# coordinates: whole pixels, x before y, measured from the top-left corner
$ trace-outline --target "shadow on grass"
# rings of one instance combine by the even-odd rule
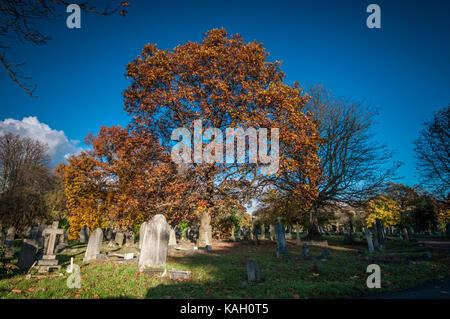
[[[333,256],[331,260],[301,260],[297,258],[301,253],[302,247],[296,245],[292,241],[288,242],[288,249],[291,253],[291,257],[280,259],[276,257],[276,243],[264,239],[258,246],[249,242],[221,243],[215,246],[212,252],[200,252],[195,255],[189,255],[175,254],[168,259],[168,270],[175,265],[175,269],[191,271],[191,277],[186,280],[173,280],[160,278],[157,286],[148,289],[145,298],[269,298],[301,298],[334,296],[359,295],[358,289],[354,289],[355,284],[347,279],[356,273],[362,275],[366,268],[347,251],[341,251],[334,247],[327,247]],[[254,260],[258,263],[261,276],[266,280],[256,283],[247,283],[246,260]],[[319,256],[324,248],[311,246],[311,256]],[[336,275],[334,269],[342,266],[341,274]]]

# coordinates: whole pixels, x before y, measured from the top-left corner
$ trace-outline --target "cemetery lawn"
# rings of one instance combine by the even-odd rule
[[[167,269],[191,270],[191,279],[177,281],[144,274],[137,271],[137,263],[121,264],[110,261],[95,261],[87,264],[82,261],[86,245],[80,244],[73,244],[68,247],[77,251],[56,255],[62,266],[61,277],[32,277],[27,280],[25,274],[16,271],[12,274],[0,273],[0,298],[185,298],[341,298],[408,289],[431,280],[443,278],[450,275],[450,257],[432,250],[432,258],[427,260],[415,260],[404,263],[377,262],[381,268],[381,289],[369,289],[366,285],[368,260],[358,254],[358,248],[367,252],[365,243],[361,241],[353,245],[343,245],[341,236],[328,236],[328,248],[332,259],[317,261],[318,272],[314,267],[315,261],[290,258],[276,259],[276,244],[267,240],[262,241],[259,246],[246,242],[214,242],[212,252],[199,251],[193,254],[177,251],[170,254],[167,261]],[[391,256],[397,253],[402,256],[420,255],[424,248],[415,243],[405,242],[393,239],[387,242],[384,251],[376,253],[374,257]],[[65,271],[70,261],[70,257],[74,257],[74,263],[81,266],[81,288],[67,288],[66,282],[69,275]],[[246,260],[256,260],[261,273],[265,280],[258,283],[246,284]],[[293,240],[288,242],[288,251],[295,256],[300,255],[302,249]],[[323,251],[322,247],[310,246],[311,256],[318,256]]]

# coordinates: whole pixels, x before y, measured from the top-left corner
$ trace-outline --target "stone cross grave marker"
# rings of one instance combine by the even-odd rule
[[[60,269],[61,266],[59,265],[55,255],[54,250],[56,242],[57,235],[63,235],[63,230],[58,228],[58,222],[54,222],[50,228],[46,228],[43,232],[43,236],[48,236],[48,240],[45,241],[44,250],[44,254],[37,264],[39,272],[47,272],[53,268]]]

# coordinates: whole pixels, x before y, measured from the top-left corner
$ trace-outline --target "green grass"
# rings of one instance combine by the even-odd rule
[[[76,254],[61,254],[57,257],[63,266],[63,277],[25,279],[25,274],[17,272],[11,275],[2,274],[0,282],[0,298],[330,298],[355,296],[406,289],[430,280],[446,277],[450,274],[449,257],[433,253],[433,259],[424,261],[415,261],[408,264],[380,264],[381,270],[382,289],[367,289],[366,284],[368,263],[356,253],[359,248],[366,249],[364,242],[358,242],[354,245],[342,245],[342,237],[332,236],[327,238],[332,259],[317,262],[319,273],[313,273],[314,260],[276,259],[276,244],[265,240],[259,246],[243,243],[217,243],[212,253],[200,252],[190,255],[179,253],[171,254],[168,258],[167,269],[191,270],[190,280],[173,281],[168,278],[151,277],[137,271],[137,263],[127,264],[116,264],[110,261],[82,262],[86,245],[76,244],[69,248],[80,248]],[[249,284],[243,287],[238,285],[239,280],[246,281],[246,263],[248,259],[256,260],[259,264],[261,275],[265,278],[265,282]],[[70,289],[65,285],[68,275],[65,271],[71,257],[75,257],[73,261],[81,267],[81,289]],[[381,256],[393,251],[405,251],[413,253],[418,249],[423,249],[414,244],[393,240],[388,243],[383,251],[376,254]],[[289,244],[288,248],[291,254],[299,256],[302,248]],[[311,255],[318,256],[324,248],[310,247]]]

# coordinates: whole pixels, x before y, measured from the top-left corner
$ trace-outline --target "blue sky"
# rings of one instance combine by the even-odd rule
[[[260,40],[271,54],[270,60],[281,60],[289,83],[297,80],[303,85],[321,83],[338,94],[362,100],[379,110],[376,126],[377,140],[398,151],[394,158],[405,163],[399,172],[402,182],[412,185],[416,183],[413,146],[424,121],[429,120],[434,112],[450,102],[450,80],[449,1],[364,1],[360,0],[272,1],[135,1],[131,5],[125,18],[118,15],[105,17],[82,13],[81,29],[68,29],[65,24],[67,13],[61,11],[61,16],[39,24],[43,31],[53,39],[42,46],[12,42],[15,46],[7,55],[16,62],[28,62],[21,69],[23,74],[33,77],[31,83],[37,84],[36,98],[30,98],[8,78],[5,72],[0,71],[0,128],[21,129],[46,139],[67,139],[58,144],[59,153],[79,150],[87,133],[97,133],[101,125],[126,125],[130,119],[123,110],[122,92],[130,82],[123,76],[126,64],[138,55],[144,43],[155,43],[161,48],[172,48],[187,41],[201,41],[205,31],[224,26],[230,34],[240,33],[246,41]],[[366,25],[366,6],[376,2],[381,8],[381,29],[369,29]],[[22,118],[28,118],[24,125]]]

